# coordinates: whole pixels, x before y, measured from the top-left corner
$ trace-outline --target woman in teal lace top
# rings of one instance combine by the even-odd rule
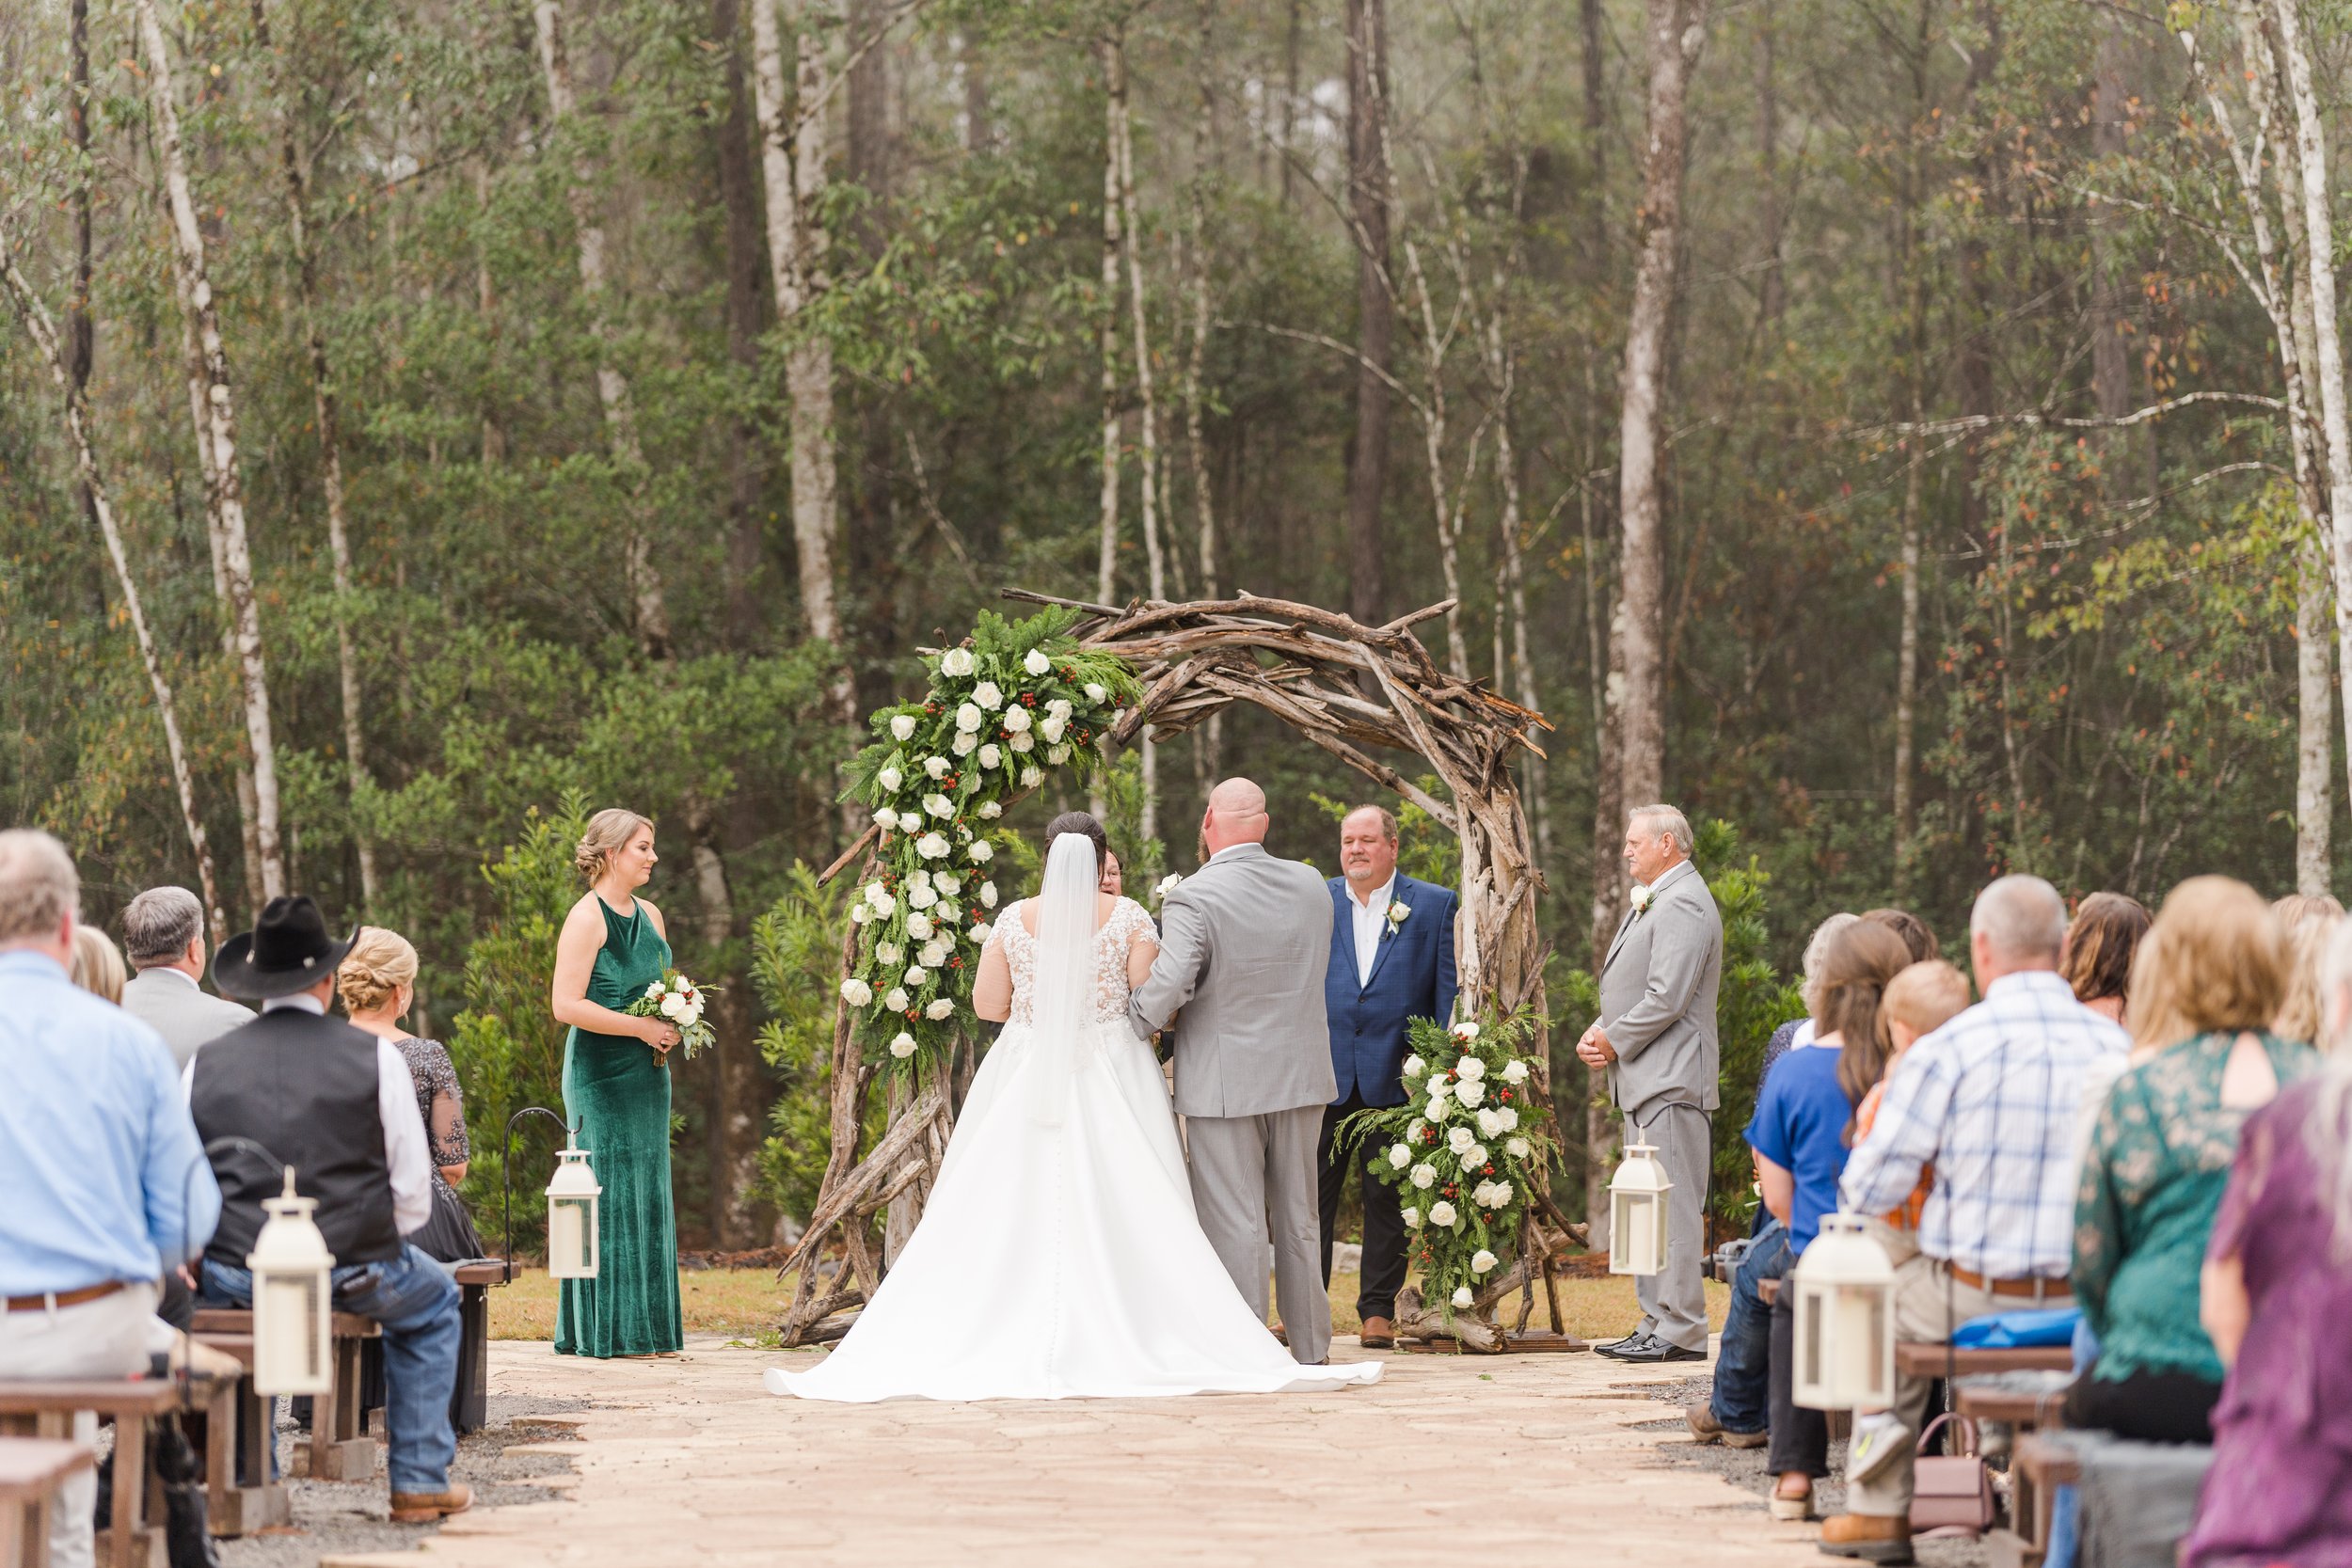
[[[2286,984],[2284,950],[2275,919],[2254,890],[2230,879],[2203,876],[2183,883],[2169,896],[2137,955],[2132,990],[2135,1062],[2115,1083],[2099,1116],[2079,1178],[2072,1277],[2075,1295],[2101,1344],[2100,1357],[2069,1394],[2067,1422],[2148,1441],[2206,1443],[2224,1369],[2200,1321],[2200,1274],[2246,1117],[2317,1064],[2312,1048],[2266,1033]]]

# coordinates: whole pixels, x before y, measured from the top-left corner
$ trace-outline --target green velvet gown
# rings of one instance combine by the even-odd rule
[[[683,1347],[669,1146],[672,1075],[650,1047],[637,1038],[595,1034],[574,1027],[567,1038],[563,1077],[565,1106],[600,1186],[598,1278],[561,1281],[555,1344],[556,1353],[605,1357],[673,1352]],[[624,1010],[664,974],[672,951],[638,902],[632,916],[624,919],[598,897],[607,931],[587,986],[587,1000],[616,1011]]]

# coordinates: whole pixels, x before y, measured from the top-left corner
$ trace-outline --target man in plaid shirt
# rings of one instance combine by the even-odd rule
[[[2093,1065],[2127,1054],[2129,1040],[2120,1028],[2078,1003],[2057,970],[2066,927],[2066,909],[2053,887],[2038,878],[2012,875],[1991,883],[1974,904],[1970,927],[1971,958],[1982,1001],[1916,1042],[1894,1069],[1872,1132],[1851,1152],[1839,1185],[1843,1210],[1876,1216],[1899,1207],[1931,1164],[1935,1180],[1916,1237],[1921,1254],[1898,1268],[1894,1316],[1899,1340],[1944,1341],[1956,1324],[1985,1314],[2027,1307],[2069,1306],[2077,1110]],[[1823,1522],[1821,1551],[1880,1563],[1909,1563],[1914,1442],[1930,1394],[1929,1381],[1898,1374],[1896,1410],[1888,1417],[1858,1418],[1848,1464],[1849,1513]]]

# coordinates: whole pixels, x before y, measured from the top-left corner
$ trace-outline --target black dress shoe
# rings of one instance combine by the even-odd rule
[[[1637,1333],[1622,1340],[1595,1347],[1596,1354],[1614,1359],[1625,1360],[1637,1358],[1638,1354],[1658,1342],[1648,1333]]]
[[[1649,1364],[1689,1361],[1705,1362],[1708,1356],[1704,1349],[1688,1349],[1673,1345],[1653,1336],[1642,1344],[1613,1353],[1614,1358],[1626,1362]]]
[[[1638,1326],[1635,1330],[1617,1339],[1594,1345],[1593,1350],[1605,1354],[1631,1346],[1649,1338],[1649,1331]]]

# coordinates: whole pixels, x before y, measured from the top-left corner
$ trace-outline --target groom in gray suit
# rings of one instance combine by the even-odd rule
[[[1704,879],[1691,860],[1694,841],[1686,816],[1670,805],[1647,805],[1631,811],[1623,853],[1635,882],[1631,902],[1610,948],[1599,986],[1600,1016],[1579,1040],[1578,1054],[1594,1070],[1606,1070],[1614,1104],[1625,1117],[1628,1146],[1639,1136],[1655,1147],[1669,1181],[1667,1253],[1661,1274],[1636,1277],[1643,1322],[1624,1339],[1594,1348],[1622,1361],[1659,1362],[1706,1359],[1708,1329],[1703,1286],[1706,1196],[1711,1161],[1711,1115],[1719,1106],[1718,1001],[1723,939],[1721,917]]]
[[[1186,1118],[1191,1186],[1201,1227],[1244,1297],[1263,1322],[1267,1312],[1268,1251],[1293,1356],[1305,1365],[1327,1360],[1330,1318],[1321,1262],[1317,1148],[1325,1106],[1337,1093],[1324,1004],[1334,906],[1323,877],[1304,863],[1272,857],[1262,845],[1270,822],[1262,789],[1237,777],[1213,790],[1200,831],[1203,867],[1169,892],[1163,903],[1159,954],[1144,985],[1131,998],[1128,1018],[1146,1041],[1184,1009],[1174,1051],[1175,1110]]]

